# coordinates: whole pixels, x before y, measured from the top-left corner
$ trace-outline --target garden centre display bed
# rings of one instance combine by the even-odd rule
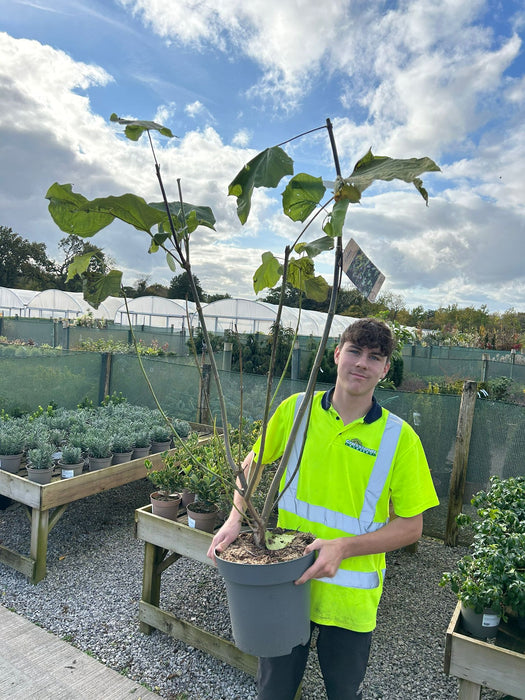
[[[510,622],[501,626],[494,643],[489,643],[472,637],[463,631],[461,626],[460,603],[458,603],[447,630],[445,656],[445,673],[460,678],[458,700],[479,700],[483,686],[502,692],[521,700],[525,700],[525,631],[519,628],[516,623]]]
[[[188,527],[185,523],[186,515],[181,516],[176,522],[151,514],[151,505],[135,510],[135,537],[145,542],[142,598],[139,605],[139,615],[140,631],[149,635],[153,629],[157,629],[196,648],[200,649],[233,666],[252,675],[256,674],[258,659],[241,651],[231,642],[197,627],[167,611],[160,609],[160,590],[162,573],[182,556],[188,557],[205,564],[213,565],[206,555],[213,536],[205,532]]]
[[[70,479],[60,479],[61,471],[58,467],[51,483],[43,485],[29,481],[26,477],[26,470],[23,466],[17,475],[0,470],[0,494],[10,498],[22,504],[26,507],[31,524],[30,554],[27,556],[0,545],[0,562],[5,564],[21,572],[36,584],[46,576],[47,543],[49,533],[65,511],[69,504],[80,499],[121,486],[146,477],[145,459],[141,458],[121,464],[114,465],[92,472],[86,472]],[[211,431],[211,427],[192,423],[192,428],[200,433],[204,441]],[[156,469],[162,469],[161,452],[147,456]]]

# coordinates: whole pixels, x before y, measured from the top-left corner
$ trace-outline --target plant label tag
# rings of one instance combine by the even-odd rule
[[[482,626],[485,627],[495,627],[499,625],[500,620],[500,616],[493,614],[484,614],[482,620]]]
[[[343,257],[343,270],[356,287],[370,302],[374,301],[385,279],[385,277],[366,255],[355,241],[354,239],[350,239],[344,250]]]
[[[62,470],[61,474],[63,479],[71,478],[74,477],[74,471],[72,470]]]
[[[195,529],[195,520],[188,515],[188,526]]]

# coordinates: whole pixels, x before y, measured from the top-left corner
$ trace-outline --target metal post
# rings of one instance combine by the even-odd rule
[[[291,369],[291,380],[298,380],[300,373],[300,353],[301,353],[299,341],[295,340],[294,347],[292,352]]]
[[[232,361],[232,356],[233,344],[230,342],[224,342],[222,364],[222,369],[226,371],[231,371]]]

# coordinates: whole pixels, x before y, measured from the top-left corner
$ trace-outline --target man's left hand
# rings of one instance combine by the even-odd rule
[[[317,539],[306,547],[304,553],[307,554],[313,551],[318,551],[318,555],[313,563],[294,584],[299,585],[313,578],[333,577],[337,572],[344,557],[342,538],[332,540]]]

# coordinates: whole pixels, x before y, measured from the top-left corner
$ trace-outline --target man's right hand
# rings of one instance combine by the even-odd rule
[[[207,552],[207,556],[215,563],[215,551],[222,552],[238,537],[241,529],[241,520],[237,518],[234,520],[227,520],[217,532],[213,538],[212,542]]]

